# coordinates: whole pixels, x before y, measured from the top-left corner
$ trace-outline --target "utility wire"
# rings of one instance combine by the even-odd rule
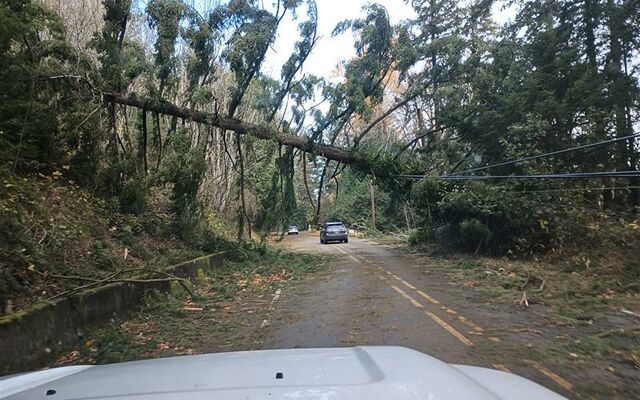
[[[609,171],[607,172],[590,172],[568,173],[544,174],[518,175],[445,175],[432,177],[435,179],[440,180],[496,180],[519,179],[586,179],[600,177],[640,177],[640,171]],[[415,180],[425,179],[426,175],[418,175],[402,174],[393,176],[396,177]]]
[[[640,134],[631,135],[602,141],[579,146],[556,151],[523,158],[480,167],[470,169],[458,172],[456,175],[467,174],[467,173],[479,171],[501,166],[516,164],[521,162],[533,160],[557,155],[584,149],[605,145],[624,140],[640,137]],[[453,176],[452,172],[451,174],[447,174],[447,176]]]
[[[613,190],[640,189],[640,186],[612,186],[608,187],[595,187],[575,188],[553,189],[529,190],[522,191],[518,191],[510,192],[515,194],[536,193],[543,193],[566,192],[570,192],[589,191],[593,190],[595,191],[600,190],[604,191],[605,190]]]

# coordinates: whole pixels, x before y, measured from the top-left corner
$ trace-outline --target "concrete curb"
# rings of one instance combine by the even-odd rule
[[[82,342],[85,329],[94,325],[105,322],[115,316],[124,315],[139,305],[149,290],[159,290],[165,292],[170,291],[170,282],[150,282],[148,283],[115,283],[81,293],[49,303],[39,305],[12,319],[0,322],[0,375],[35,369],[39,368],[56,359],[59,349],[71,346]],[[165,271],[179,277],[195,281],[199,270],[206,271],[220,266],[228,256],[228,252],[219,252],[191,260],[169,267]]]

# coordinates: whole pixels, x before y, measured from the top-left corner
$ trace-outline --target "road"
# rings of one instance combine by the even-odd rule
[[[451,285],[446,277],[416,257],[370,240],[351,239],[349,244],[320,244],[317,235],[303,234],[286,237],[285,245],[295,251],[330,255],[331,265],[328,271],[284,289],[277,297],[277,302],[267,324],[264,348],[327,347],[363,345],[399,345],[418,350],[437,357],[446,362],[490,367],[517,373],[571,398],[573,385],[556,371],[538,361],[522,359],[514,360],[509,349],[526,346],[526,340],[512,343],[505,342],[506,338],[496,333],[503,327],[513,323],[513,314],[506,318],[502,310],[475,303],[473,290]]]

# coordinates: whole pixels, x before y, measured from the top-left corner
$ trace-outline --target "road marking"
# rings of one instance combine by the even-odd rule
[[[474,343],[450,325],[436,315],[429,311],[424,310],[425,314],[426,314],[442,327],[455,337],[464,344],[468,346],[474,346]]]
[[[420,296],[424,298],[431,303],[436,305],[440,305],[443,310],[449,314],[456,316],[458,320],[459,320],[471,328],[477,333],[481,333],[485,330],[479,326],[458,313],[454,310],[447,306],[443,305],[437,300],[431,296],[420,290],[408,282],[404,280],[398,276],[389,271],[385,270],[383,267],[379,267],[389,275],[393,277],[402,283],[407,287],[417,292]]]
[[[398,276],[392,273],[391,272],[391,276],[392,276],[396,279],[402,283],[407,287],[413,290],[417,290],[417,288],[409,283]]]
[[[361,261],[360,261],[355,257],[353,255],[349,255],[349,259],[350,258],[354,261],[359,264],[361,264]]]
[[[496,369],[504,372],[511,373],[512,373],[512,371],[508,369],[505,365],[496,363],[492,363],[491,365]]]
[[[469,320],[465,317],[461,315],[459,315],[458,318],[459,319],[464,323],[468,325],[473,329],[478,332],[482,332],[485,330],[473,322]]]
[[[543,374],[550,378],[557,384],[568,391],[573,391],[574,385],[569,382],[555,373],[547,369],[537,362],[530,360],[524,360],[530,364]]]
[[[416,300],[401,289],[394,285],[391,285],[392,288],[403,297],[412,303],[416,307],[423,310],[423,312],[444,329],[464,344],[468,346],[474,346],[474,343],[446,322],[433,313],[425,309],[423,305]]]
[[[345,250],[338,246],[335,246],[336,249],[344,254],[349,254],[348,251]]]
[[[390,286],[403,297],[409,301],[416,307],[424,310],[424,306],[416,300],[414,299],[401,289],[394,285]]]
[[[427,294],[421,290],[416,290],[417,293],[421,296],[426,299],[430,302],[437,305],[441,304],[439,301],[432,297]]]
[[[282,292],[280,288],[278,288],[275,292],[270,303],[268,310],[269,313],[272,313],[275,308],[275,305],[278,301],[280,297]],[[270,323],[270,322],[269,318],[267,318],[263,320],[261,324],[261,328],[263,328],[267,327]]]

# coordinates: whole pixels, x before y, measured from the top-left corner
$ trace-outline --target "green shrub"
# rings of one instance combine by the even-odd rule
[[[464,184],[423,180],[414,186],[411,194],[418,220],[417,232],[413,241],[434,241],[444,246],[466,250],[483,251],[496,254],[502,254],[512,252],[527,253],[550,248],[553,238],[548,220],[555,220],[554,211],[538,198],[533,196],[513,195],[514,188],[507,185],[498,186],[472,182]]]
[[[147,196],[147,189],[145,184],[138,180],[131,180],[125,184],[118,196],[120,208],[124,213],[138,214],[142,213],[146,208]]]

